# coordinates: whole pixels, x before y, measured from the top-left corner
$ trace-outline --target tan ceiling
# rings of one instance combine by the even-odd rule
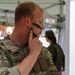
[[[58,17],[54,15],[60,14],[63,15],[65,14],[65,7],[62,3],[61,5],[59,4],[63,2],[63,0],[0,0],[0,11],[5,10],[14,11],[17,5],[22,2],[28,1],[32,1],[38,4],[43,8],[44,8],[45,12],[46,15],[49,16],[53,16],[55,18],[56,18]]]
[[[58,1],[64,1],[62,0],[0,0],[0,9],[6,9],[11,10],[15,10],[15,9],[17,5],[18,4],[22,2],[28,1],[32,1],[38,4],[47,11],[51,14],[59,14],[60,12],[60,8],[59,4],[60,2]]]

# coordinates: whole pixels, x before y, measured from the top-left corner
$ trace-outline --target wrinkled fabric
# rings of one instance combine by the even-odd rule
[[[14,64],[12,68],[11,65],[10,65],[8,60],[6,56],[1,47],[2,46],[3,46],[0,42],[0,75],[21,75],[21,74],[17,67],[15,66],[22,61],[29,53],[29,51],[26,45],[25,48],[20,48],[13,43],[12,42],[8,37],[6,38],[2,41],[2,42],[8,51],[11,56],[12,61],[13,59],[13,64]],[[42,51],[39,56],[40,57],[41,56],[45,58],[45,60],[49,67],[49,70],[45,71],[41,71],[36,73],[33,71],[34,72],[31,71],[29,75],[59,75],[58,70],[57,70],[55,65],[53,63],[52,58],[50,52],[46,49],[48,48],[43,47],[42,50]]]

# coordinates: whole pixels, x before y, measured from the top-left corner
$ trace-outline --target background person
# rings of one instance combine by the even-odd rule
[[[65,57],[61,47],[56,41],[56,38],[54,32],[51,30],[49,30],[45,32],[46,41],[50,43],[50,44],[47,49],[49,50],[52,56],[54,64],[55,64],[59,72],[62,73],[64,71],[65,61]]]

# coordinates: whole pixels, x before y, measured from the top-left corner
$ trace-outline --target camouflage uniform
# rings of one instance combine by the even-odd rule
[[[21,75],[20,71],[19,70],[16,65],[17,64],[21,62],[29,53],[29,51],[26,45],[24,49],[22,48],[20,48],[13,43],[12,42],[9,38],[10,37],[6,37],[2,42],[2,45],[0,42],[0,75]],[[31,71],[29,75],[59,75],[58,71],[57,70],[52,61],[51,55],[49,51],[48,53],[48,50],[44,47],[43,46],[42,51],[39,57],[39,58],[42,57],[44,57],[46,61],[46,63],[47,63],[49,67],[48,70],[44,71],[40,70],[42,71],[38,71],[36,74],[34,71]],[[7,53],[5,51],[5,54],[2,48],[4,44],[4,48],[8,51]],[[9,58],[13,59],[12,60],[8,60],[7,56],[7,54],[8,52],[9,55],[8,56],[11,56]],[[11,61],[12,61],[12,63],[8,62]]]

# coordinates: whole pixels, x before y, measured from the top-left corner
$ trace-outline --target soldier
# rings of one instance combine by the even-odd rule
[[[39,6],[36,4],[32,2],[25,2],[20,4],[19,4],[15,11],[15,27],[13,32],[10,36],[6,36],[0,43],[0,75],[59,75],[59,74],[55,66],[52,61],[51,55],[45,47],[42,47],[42,43],[40,42],[38,38],[42,31],[43,28],[44,30],[43,19],[43,9]]]

